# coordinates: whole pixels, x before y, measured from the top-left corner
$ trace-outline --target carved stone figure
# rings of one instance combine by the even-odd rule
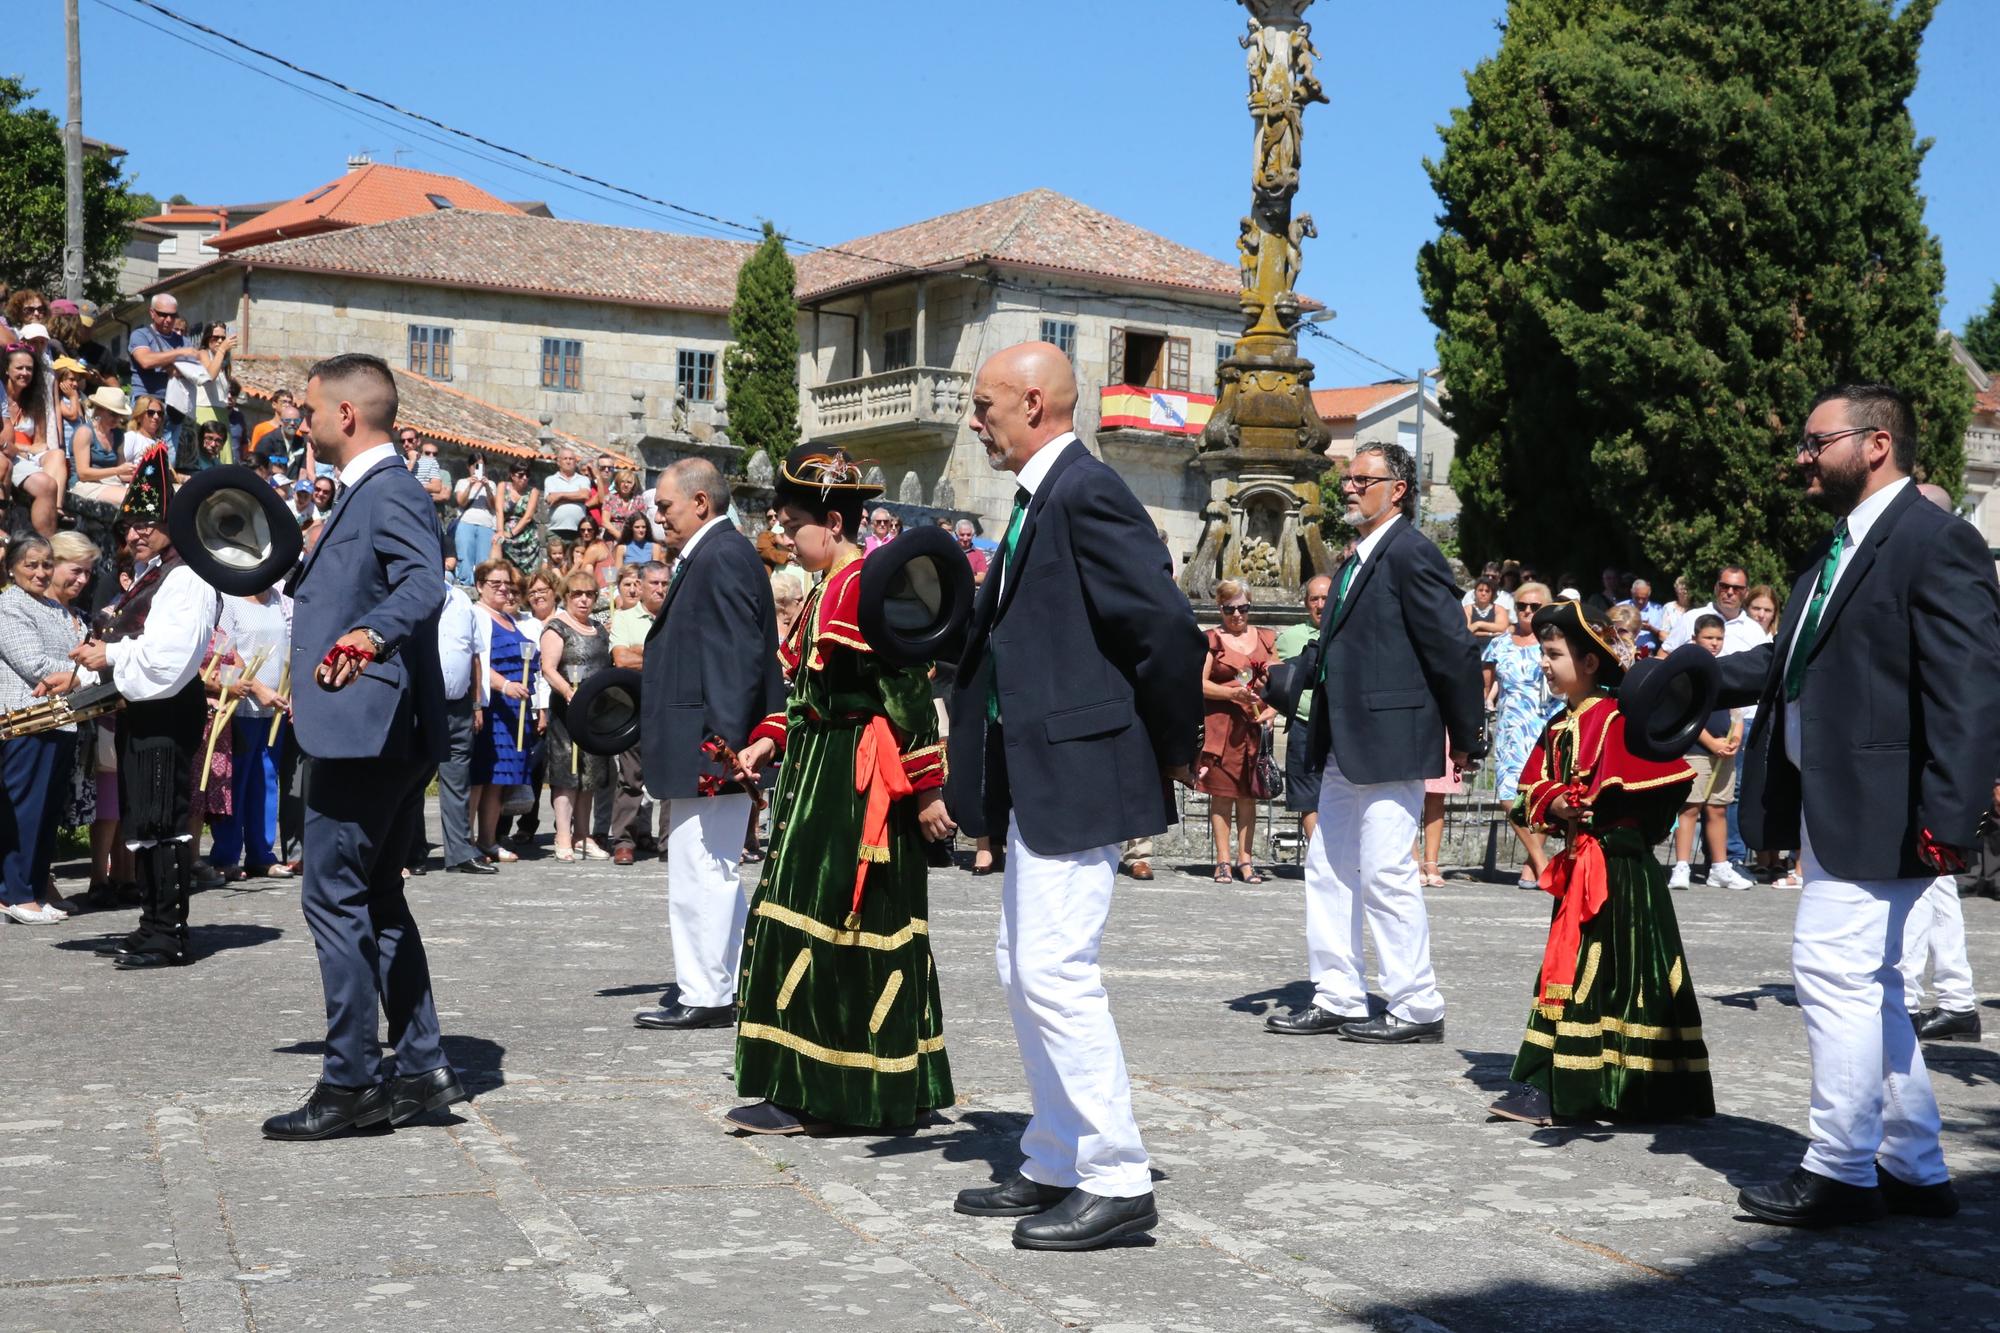
[[[1284,268],[1283,287],[1286,292],[1295,291],[1297,279],[1302,267],[1302,243],[1304,239],[1317,237],[1316,227],[1310,214],[1302,214],[1293,220],[1288,231]]]
[[[1240,219],[1237,246],[1242,289],[1253,290],[1257,287],[1257,267],[1262,238],[1262,233],[1254,216],[1247,215]]]

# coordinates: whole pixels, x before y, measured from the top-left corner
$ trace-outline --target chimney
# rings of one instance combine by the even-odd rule
[[[368,166],[372,165],[372,160],[365,151],[352,154],[347,158],[346,167],[347,173],[352,173]]]

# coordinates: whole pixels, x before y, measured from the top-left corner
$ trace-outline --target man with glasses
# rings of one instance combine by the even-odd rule
[[[872,516],[870,531],[864,546],[864,555],[891,540],[900,532],[901,524],[894,514],[886,508],[877,508]]]
[[[1307,954],[1316,997],[1304,1011],[1268,1018],[1267,1029],[1285,1035],[1337,1034],[1346,1040],[1391,1044],[1441,1041],[1445,1007],[1432,966],[1426,910],[1415,852],[1426,778],[1443,777],[1447,760],[1464,773],[1483,752],[1483,695],[1479,651],[1460,607],[1458,591],[1443,555],[1415,526],[1416,471],[1410,454],[1397,445],[1370,443],[1358,447],[1341,484],[1347,522],[1358,535],[1354,551],[1336,572],[1320,631],[1308,730],[1307,766],[1321,771],[1319,818],[1307,852]],[[1371,1018],[1363,966],[1363,920],[1374,936],[1386,1011]]]
[[[613,863],[621,866],[633,864],[641,843],[650,848],[657,844],[653,834],[652,806],[645,796],[641,750],[634,748],[617,756],[608,827]],[[639,566],[640,586],[638,606],[613,610],[608,630],[611,661],[615,668],[643,669],[645,642],[664,604],[671,580],[667,564],[650,560]]]
[[[150,321],[147,326],[133,331],[128,341],[128,354],[132,364],[131,392],[135,395],[148,394],[164,399],[176,361],[199,360],[199,350],[188,345],[185,337],[174,332],[178,308],[177,298],[167,293],[153,297],[150,307]]]
[[[1728,565],[1721,570],[1714,584],[1712,601],[1683,615],[1669,633],[1660,651],[1668,654],[1692,639],[1694,622],[1706,613],[1716,615],[1724,621],[1723,656],[1750,650],[1769,642],[1771,637],[1745,610],[1745,599],[1750,584],[1742,566]]]
[[[1963,870],[1990,802],[2000,750],[2000,692],[1993,688],[1993,663],[2000,658],[2000,593],[1989,552],[1975,529],[1922,499],[1911,481],[1918,432],[1915,414],[1904,394],[1886,384],[1846,384],[1825,390],[1814,400],[1796,456],[1808,501],[1836,520],[1795,581],[1774,642],[1719,660],[1722,706],[1758,706],[1743,760],[1743,828],[1754,847],[1798,847],[1804,882],[1794,926],[1792,965],[1811,1058],[1809,1142],[1802,1164],[1783,1180],[1742,1190],[1738,1205],[1762,1222],[1814,1227],[1872,1220],[1887,1212],[1942,1219],[1958,1210],[1940,1143],[1940,1117],[1896,967],[1911,913],[1937,876]]]

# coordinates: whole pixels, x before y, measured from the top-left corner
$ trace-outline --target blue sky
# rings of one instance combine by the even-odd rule
[[[1232,257],[1237,218],[1247,209],[1250,124],[1243,102],[1242,9],[1227,0],[1014,0],[1001,6],[950,0],[773,0],[734,6],[679,0],[409,4],[348,0],[337,6],[252,0],[166,0],[174,8],[319,71],[472,132],[657,197],[745,223],[767,217],[795,236],[826,244],[1045,185],[1216,256]],[[1302,285],[1338,310],[1333,333],[1398,369],[1429,358],[1431,331],[1420,306],[1413,256],[1434,229],[1435,201],[1421,166],[1451,108],[1464,100],[1463,71],[1496,47],[1503,0],[1322,0],[1309,12],[1331,103],[1308,110],[1300,207],[1319,222]],[[467,177],[508,198],[545,198],[561,217],[692,231],[690,221],[595,197],[432,141],[436,132],[326,104],[134,22],[129,0],[82,0],[86,133],[124,146],[142,189],[216,203],[290,197],[339,174],[350,152]],[[1924,169],[1929,224],[1943,239],[1948,270],[1946,322],[1954,328],[1983,305],[2000,273],[2000,228],[1992,225],[1991,128],[2000,122],[2000,82],[1991,77],[1990,0],[1946,0],[1928,36],[1914,109],[1919,133],[1937,140]],[[45,0],[15,21],[0,68],[22,75],[60,115],[63,73],[61,5]],[[1322,385],[1367,382],[1385,372],[1324,342],[1311,342]]]

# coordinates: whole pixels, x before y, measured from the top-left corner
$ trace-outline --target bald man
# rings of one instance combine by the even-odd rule
[[[1204,647],[1151,518],[1116,473],[1087,451],[1072,430],[1077,390],[1068,358],[1052,344],[1029,343],[1002,350],[980,368],[973,386],[970,422],[993,468],[1013,475],[1011,515],[979,593],[952,701],[949,809],[975,835],[1004,839],[1006,854],[997,958],[1033,1103],[1018,1174],[999,1185],[960,1192],[957,1212],[1018,1218],[1013,1244],[1030,1249],[1087,1250],[1157,1225],[1148,1158],[1133,1116],[1127,1072],[1097,962],[1122,842],[1160,833],[1175,820],[1167,773],[1185,773],[1199,746]]]

